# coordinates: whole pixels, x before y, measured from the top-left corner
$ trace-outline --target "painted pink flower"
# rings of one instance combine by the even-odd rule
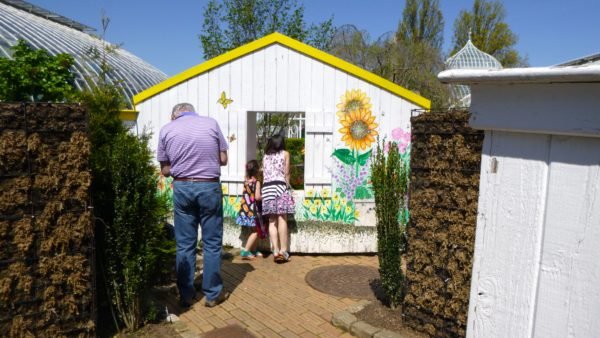
[[[392,139],[396,142],[398,143],[398,149],[400,153],[404,153],[406,150],[411,141],[411,136],[410,132],[405,132],[400,128],[396,128],[392,130]]]

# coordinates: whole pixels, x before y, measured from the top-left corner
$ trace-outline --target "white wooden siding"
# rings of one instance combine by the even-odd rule
[[[480,200],[480,210],[486,210],[479,213],[475,247],[477,254],[474,261],[469,316],[469,330],[475,337],[501,337],[503,333],[511,333],[513,337],[526,337],[531,330],[532,318],[535,301],[537,273],[539,269],[535,257],[539,255],[542,235],[540,230],[544,220],[544,205],[540,198],[545,195],[547,184],[548,136],[494,132],[488,132],[485,137],[481,170]],[[489,173],[491,157],[497,158],[497,173],[493,174]],[[502,156],[509,151],[512,156]]]
[[[600,242],[600,138],[592,138],[492,131],[487,131],[484,144],[481,174],[480,201],[468,327],[470,337],[596,337],[600,331],[600,290],[597,286],[600,279],[600,266],[597,253]],[[490,171],[492,157],[497,161],[497,174]]]
[[[548,182],[548,194],[545,220],[543,250],[541,261],[535,326],[534,331],[536,337],[588,337],[600,335],[600,289],[597,285],[600,281],[600,264],[598,264],[598,245],[600,241],[600,139],[553,136],[550,145],[550,164]]]
[[[534,78],[527,78],[534,83],[496,83],[472,85],[471,124],[474,128],[485,129],[476,238],[467,330],[467,337],[600,337],[600,261],[598,251],[600,244],[600,131],[598,83],[566,83],[558,84],[536,83]],[[492,159],[498,162],[496,172],[490,171]]]
[[[161,127],[170,121],[170,113],[173,106],[180,102],[190,102],[195,106],[200,115],[211,116],[218,121],[225,136],[235,135],[236,140],[230,143],[229,164],[222,168],[222,180],[227,183],[231,194],[240,193],[245,163],[249,159],[246,147],[251,147],[256,143],[248,142],[248,112],[305,112],[307,130],[305,152],[305,178],[308,188],[319,188],[331,186],[332,152],[337,147],[344,146],[338,131],[340,127],[336,114],[336,106],[347,90],[361,89],[371,98],[372,112],[376,117],[381,137],[387,135],[396,127],[409,128],[410,110],[417,106],[394,94],[282,45],[274,44],[192,78],[152,97],[136,106],[139,111],[138,125],[153,132],[151,146],[155,149],[158,143],[158,133]],[[233,103],[224,109],[217,101],[224,90]]]

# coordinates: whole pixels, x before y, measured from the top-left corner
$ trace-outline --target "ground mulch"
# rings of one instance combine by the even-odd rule
[[[373,301],[365,306],[362,310],[354,314],[358,319],[367,323],[375,327],[382,328],[402,334],[403,337],[410,338],[421,338],[428,337],[427,335],[417,332],[405,326],[402,319],[402,308],[400,307],[393,309],[385,305],[380,301]]]
[[[137,338],[141,337],[148,338],[153,338],[176,337],[181,337],[179,333],[175,329],[171,323],[163,322],[159,323],[150,323],[145,325],[137,331],[131,333],[123,332],[119,333],[114,337],[121,338]]]
[[[402,308],[392,309],[387,305],[385,293],[381,285],[379,272],[377,268],[358,265],[333,265],[316,268],[308,272],[305,278],[306,282],[312,287],[318,291],[340,297],[371,300],[362,310],[354,314],[358,319],[367,323],[373,326],[386,329],[403,334],[406,338],[420,338],[428,336],[417,332],[405,326],[402,319]]]

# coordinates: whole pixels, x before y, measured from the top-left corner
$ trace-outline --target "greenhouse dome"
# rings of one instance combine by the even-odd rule
[[[447,70],[456,69],[484,69],[495,70],[503,68],[500,62],[492,56],[478,49],[472,42],[469,34],[469,38],[465,46],[454,55],[447,59],[445,64]],[[453,96],[459,101],[459,105],[465,107],[470,106],[470,87],[463,85],[452,85]]]
[[[116,47],[92,34],[95,29],[21,0],[0,0],[0,57],[10,58],[12,53],[11,47],[21,39],[25,41],[34,49],[44,49],[53,55],[64,53],[72,55],[74,59],[75,86],[80,90],[88,88],[98,81],[100,70],[100,58],[92,56],[94,51],[103,51],[107,46]],[[136,56],[121,48],[117,48],[112,52],[106,53],[106,60],[111,70],[107,76],[109,82],[119,85],[123,90],[130,106],[134,95],[166,79],[166,75],[156,68]]]

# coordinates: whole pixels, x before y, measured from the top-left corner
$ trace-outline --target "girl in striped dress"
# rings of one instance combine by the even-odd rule
[[[288,235],[287,214],[295,214],[295,204],[289,188],[290,170],[290,154],[284,150],[285,146],[283,135],[275,135],[268,140],[263,161],[263,170],[264,180],[262,189],[263,207],[263,214],[269,217],[269,231],[273,252],[274,262],[281,263],[289,261],[289,250]]]

